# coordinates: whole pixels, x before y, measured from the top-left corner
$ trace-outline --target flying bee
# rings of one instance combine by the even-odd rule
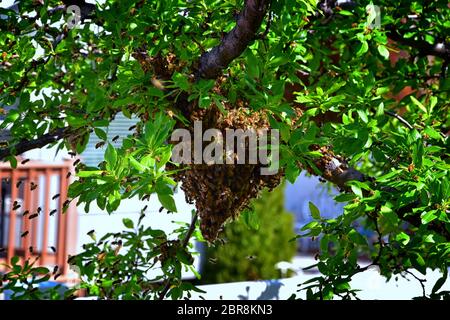
[[[151,81],[154,86],[158,89],[162,91],[166,90],[165,89],[165,86],[163,82],[155,77],[152,77]]]
[[[95,241],[96,241],[95,230],[89,230],[91,231],[87,232],[87,235],[93,239]]]
[[[16,210],[20,208],[22,206],[16,201],[14,201],[13,206],[13,210]]]
[[[67,179],[73,174],[69,171],[66,176],[66,180]]]
[[[246,257],[246,259],[251,260],[253,260],[257,258],[256,256],[250,255]]]
[[[30,159],[26,159],[22,161],[21,164],[23,164],[23,165],[30,161]]]
[[[101,252],[97,255],[97,259],[100,261],[103,261],[104,260],[106,256],[106,252],[103,251]]]
[[[52,199],[53,200],[57,199],[60,195],[61,194],[57,194],[53,196]]]
[[[29,231],[26,231],[22,233],[21,236],[22,238],[26,237],[29,233]]]
[[[16,188],[19,188],[22,183],[22,180],[19,180],[16,184]]]
[[[115,135],[117,136],[113,137],[112,142],[116,142],[120,137],[119,135]]]
[[[51,249],[53,253],[56,253],[56,248],[54,246],[50,246],[50,250]]]
[[[58,265],[55,265],[54,269],[53,270],[52,274],[55,275],[59,268]]]
[[[38,185],[33,182],[32,183],[31,181],[30,186],[31,191],[35,190],[38,186]]]
[[[29,216],[29,220],[36,218],[38,216],[37,212],[36,214],[33,214]]]
[[[49,214],[49,216],[53,216],[57,211],[57,209],[53,209]]]
[[[79,162],[80,164],[80,161],[82,160],[78,159],[73,163],[73,166],[76,166]]]
[[[97,149],[103,147],[105,145],[105,141],[101,141],[99,142],[95,145],[95,149]]]

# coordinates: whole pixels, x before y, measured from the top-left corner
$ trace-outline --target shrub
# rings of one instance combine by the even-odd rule
[[[294,236],[294,216],[284,209],[284,186],[282,185],[270,192],[266,189],[260,197],[252,202],[252,210],[242,214],[238,221],[226,226],[223,237],[225,244],[207,247],[202,273],[202,283],[216,283],[252,280],[271,279],[280,277],[280,273],[275,266],[277,262],[291,260],[296,252],[296,241],[289,242]]]

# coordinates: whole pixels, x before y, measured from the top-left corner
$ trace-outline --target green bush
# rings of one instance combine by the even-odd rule
[[[272,279],[281,277],[280,272],[275,266],[279,261],[290,261],[296,253],[296,241],[289,242],[294,236],[294,216],[284,209],[284,186],[282,185],[270,192],[265,190],[259,198],[253,201],[252,211],[243,213],[238,221],[228,224],[225,228],[224,234],[225,244],[219,244],[215,246],[211,246],[206,249],[206,256],[202,271],[202,283],[218,283],[251,280]],[[258,230],[253,227],[259,225]]]

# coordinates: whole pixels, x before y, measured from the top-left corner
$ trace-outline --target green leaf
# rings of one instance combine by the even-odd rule
[[[360,245],[367,245],[367,241],[366,240],[360,233],[353,229],[348,233],[348,235],[349,239],[353,242]]]
[[[380,210],[381,213],[383,217],[385,217],[390,224],[394,226],[398,224],[399,220],[398,216],[393,211],[392,209],[386,206],[382,206]]]
[[[127,228],[133,229],[134,228],[134,224],[132,220],[128,218],[123,218],[122,223],[123,221],[124,226]]]
[[[419,139],[413,147],[413,160],[414,164],[417,168],[421,168],[423,163],[424,151],[424,147],[422,139]]]
[[[132,156],[129,157],[129,158],[131,166],[140,172],[146,171],[147,167],[143,165],[139,162]]]
[[[439,140],[443,140],[443,138],[440,133],[435,130],[431,127],[428,127],[423,130],[423,133],[427,135],[433,139]]]
[[[95,176],[99,176],[105,171],[99,170],[94,170],[90,171],[81,171],[77,173],[77,176],[83,178],[91,177]]]
[[[294,164],[290,163],[289,163],[286,168],[285,173],[286,178],[290,183],[294,184],[296,180],[300,173],[300,171],[299,167]]]
[[[376,116],[379,117],[384,115],[384,104],[382,101],[378,106],[376,113]]]
[[[173,81],[176,86],[185,91],[189,90],[190,84],[187,78],[182,74],[177,72],[176,71],[172,77],[172,79]]]
[[[211,99],[209,95],[205,94],[204,94],[200,96],[199,103],[199,107],[202,108],[207,108],[209,107],[211,103]]]
[[[357,52],[356,54],[358,58],[359,57],[366,53],[367,52],[369,47],[367,41],[365,41],[365,40],[361,42],[361,46]]]
[[[19,261],[19,257],[17,256],[13,256],[11,259],[11,264],[12,266],[16,266],[17,265]]]
[[[360,118],[364,123],[368,123],[368,119],[367,114],[365,110],[357,110],[357,112]]]
[[[437,218],[436,211],[437,210],[430,210],[432,211],[425,212],[421,214],[421,220],[422,224],[427,224],[429,223]]]
[[[363,195],[362,190],[359,186],[353,185],[351,185],[351,189],[353,192],[355,194],[361,198],[363,198]]]
[[[162,194],[158,193],[158,198],[163,207],[169,211],[173,212],[177,212],[177,210],[175,202],[171,194]]]
[[[111,170],[115,167],[117,160],[117,152],[115,148],[109,143],[108,142],[108,146],[105,152],[105,156],[104,156],[110,170]]]
[[[37,267],[32,269],[33,273],[38,274],[45,274],[49,273],[49,269],[45,267]]]
[[[353,14],[352,12],[345,10],[341,10],[337,12],[340,14],[346,16],[352,16]]]
[[[247,226],[248,227],[255,230],[258,230],[260,226],[259,222],[259,218],[255,210],[244,210],[242,213],[242,215],[244,222]]]
[[[400,233],[396,235],[395,239],[399,242],[403,244],[401,245],[406,245],[408,244],[410,240],[410,236],[403,232],[400,232]]]
[[[387,60],[388,58],[389,60],[389,50],[383,45],[378,45],[377,50],[378,48],[378,51],[383,58]]]
[[[335,197],[334,200],[337,202],[347,202],[352,200],[356,198],[356,195],[351,193],[342,193]]]
[[[190,253],[189,253],[185,250],[181,248],[178,251],[177,249],[176,255],[179,261],[187,265],[192,265],[194,261],[194,259]]]
[[[14,156],[9,156],[5,159],[8,160],[10,163],[11,168],[15,169],[16,167],[17,169],[17,158]]]
[[[419,107],[423,112],[428,113],[427,110],[423,104],[413,96],[410,96],[410,98],[415,105]]]
[[[103,140],[107,140],[107,135],[105,131],[99,128],[94,128],[94,131],[96,135],[97,135],[99,139]]]
[[[259,63],[260,61],[256,58],[251,49],[248,50],[246,69],[248,70],[248,72],[249,76],[253,78],[259,78],[260,74]]]
[[[439,289],[443,286],[446,281],[448,277],[448,267],[444,268],[444,272],[442,277],[438,279],[432,289],[432,294],[433,294],[437,293]]]
[[[319,209],[311,202],[309,202],[309,207],[311,214],[311,216],[315,219],[319,219],[321,218]]]

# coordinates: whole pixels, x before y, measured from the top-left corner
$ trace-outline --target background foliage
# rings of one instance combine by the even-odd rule
[[[431,292],[423,292],[423,298],[446,298],[449,292],[439,291],[447,277],[450,253],[449,110],[449,47],[450,11],[447,1],[376,1],[382,13],[379,26],[368,28],[377,18],[366,8],[374,5],[368,1],[261,0],[141,1],[122,1],[108,0],[94,6],[80,1],[20,1],[19,10],[1,9],[0,31],[0,102],[4,107],[5,119],[0,128],[9,130],[11,138],[3,142],[0,156],[17,166],[15,155],[33,148],[56,144],[82,154],[92,130],[104,141],[105,160],[96,167],[77,166],[78,180],[70,187],[70,197],[88,209],[92,201],[112,214],[122,200],[133,197],[146,200],[153,193],[168,211],[177,211],[172,196],[173,172],[164,169],[170,158],[170,146],[165,143],[173,129],[175,120],[185,122],[189,106],[208,109],[247,101],[252,110],[264,110],[272,127],[280,130],[282,140],[280,165],[287,179],[293,182],[301,170],[306,170],[338,185],[343,193],[335,199],[348,204],[337,219],[324,219],[315,211],[315,221],[305,226],[303,236],[323,236],[317,265],[322,275],[303,287],[311,299],[352,298],[357,294],[348,284],[354,274],[366,271],[369,266],[358,264],[357,255],[364,251],[387,279],[395,275],[408,275],[413,268],[424,275],[427,268],[442,270],[443,275]],[[219,67],[220,78],[208,77],[198,71],[208,69],[201,59],[220,43],[231,41],[223,36],[235,27],[239,11],[248,12],[256,5],[265,18],[252,20],[255,32],[249,29],[240,34],[251,36],[247,42],[238,41],[232,51],[238,57]],[[184,289],[178,271],[180,262],[188,265],[189,260],[181,260],[176,253],[185,251],[179,242],[171,243],[168,260],[161,254],[168,244],[149,232],[148,254],[168,263],[161,278],[152,288],[152,297],[165,297],[167,292],[176,299]],[[118,111],[141,120],[119,146],[106,139],[104,128]],[[83,23],[76,28],[68,28],[65,4],[81,4]],[[354,221],[362,221],[378,236],[376,241],[369,241],[355,229]],[[107,279],[97,285],[106,298],[111,297],[111,282]],[[138,230],[129,240],[130,246],[146,232]],[[174,239],[193,233],[184,227]],[[236,48],[248,42],[242,52]],[[13,273],[19,270],[11,260]],[[98,262],[90,254],[91,265]],[[399,60],[389,59],[397,52]],[[17,102],[18,108],[5,108]],[[102,273],[95,273],[94,278],[101,279]]]

